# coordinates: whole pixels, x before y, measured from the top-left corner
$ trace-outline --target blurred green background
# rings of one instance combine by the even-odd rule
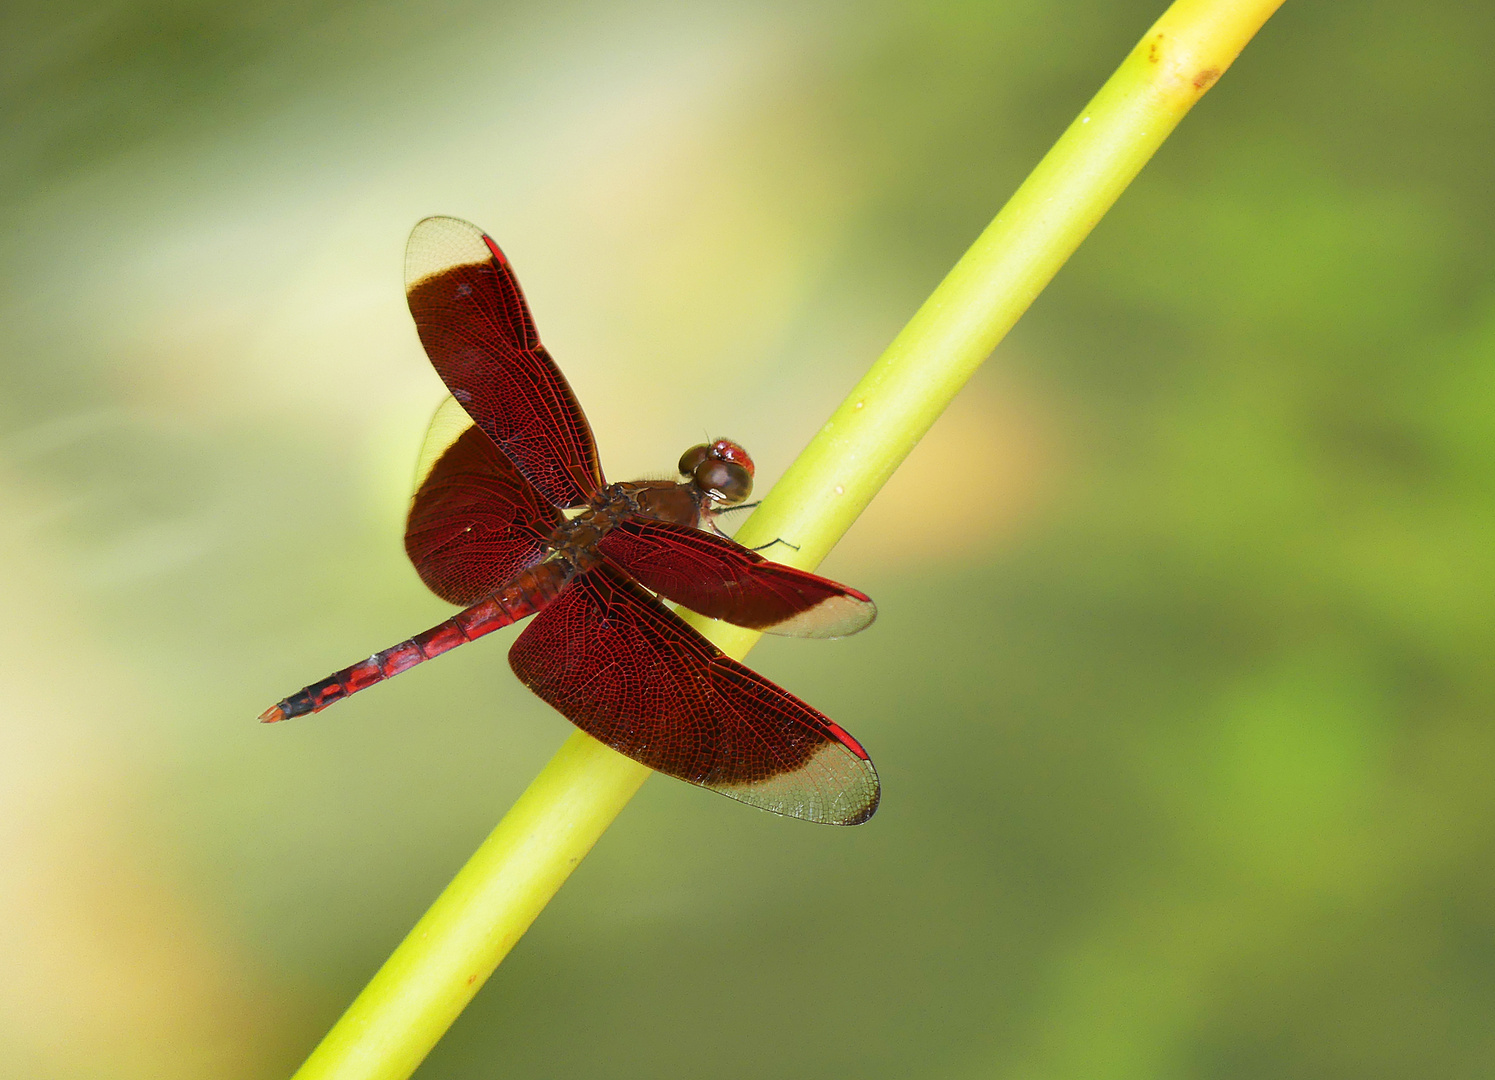
[[[399,538],[414,456],[440,390],[402,303],[402,244],[418,217],[454,213],[489,229],[516,262],[545,337],[588,409],[612,478],[662,474],[707,432],[748,444],[767,487],[1159,12],[1162,0],[692,4],[133,0],[69,7],[14,0],[0,18],[0,725],[0,1074],[31,1080],[263,1079],[287,1075],[571,729],[511,678],[504,632],[312,719],[267,730],[253,717],[287,692],[445,617],[404,560]],[[847,642],[764,641],[751,662],[843,723],[874,753],[886,788],[880,815],[855,831],[783,821],[660,777],[647,785],[418,1074],[422,1077],[1418,1078],[1495,1076],[1495,664],[1495,268],[1494,8],[1477,2],[1287,4],[1124,196],[824,567],[878,598],[877,626]]]

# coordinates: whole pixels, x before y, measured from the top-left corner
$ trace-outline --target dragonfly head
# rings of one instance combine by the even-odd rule
[[[754,472],[754,465],[749,455],[741,446],[727,439],[718,439],[711,443],[699,445],[687,450],[680,460],[679,472],[715,503],[727,505],[741,503],[751,494]]]

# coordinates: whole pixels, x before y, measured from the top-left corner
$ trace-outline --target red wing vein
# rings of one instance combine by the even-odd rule
[[[543,557],[544,541],[561,516],[517,471],[483,430],[472,426],[450,445],[425,477],[412,500],[405,536],[406,551],[421,578],[436,594],[453,603],[468,605],[492,593],[519,571]]]
[[[653,768],[774,811],[826,822],[853,823],[865,820],[877,803],[877,777],[860,746],[838,727],[803,702],[723,654],[626,577],[604,567],[580,577],[522,633],[509,656],[518,678],[594,737]]]
[[[473,225],[450,218],[430,218],[417,225],[407,249],[407,295],[420,335],[432,362],[453,395],[539,491],[556,506],[583,504],[602,482],[589,425],[565,379],[543,348],[513,269],[496,246]]]
[[[599,542],[599,549],[645,586],[701,614],[771,633],[815,637],[845,636],[863,629],[875,618],[876,606],[863,593],[816,575],[767,560],[726,538],[671,522],[634,517],[621,522]]]

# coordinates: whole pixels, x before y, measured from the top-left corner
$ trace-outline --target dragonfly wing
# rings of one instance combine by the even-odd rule
[[[515,273],[499,247],[477,227],[454,217],[429,217],[415,225],[405,252],[407,299],[422,342],[433,365],[452,394],[523,475],[552,504],[563,507],[582,506],[604,483],[592,432],[571,388],[542,345]]]
[[[593,737],[649,767],[774,812],[829,824],[859,824],[873,815],[879,799],[878,778],[865,750],[845,731],[805,703],[719,651],[627,576],[606,565],[580,576],[521,634],[510,653],[510,663],[519,679]]]
[[[406,551],[424,583],[441,598],[464,607],[492,594],[521,570],[539,561],[545,551],[545,540],[561,519],[561,515],[516,469],[483,430],[471,424],[440,455],[421,481],[412,501],[405,534]]]
[[[768,560],[726,538],[671,522],[633,517],[620,523],[600,541],[598,548],[644,586],[702,615],[778,635],[824,638],[844,637],[864,628],[874,620],[877,610],[868,596],[839,583]]]

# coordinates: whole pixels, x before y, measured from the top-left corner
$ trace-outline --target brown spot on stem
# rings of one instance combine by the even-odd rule
[[[1201,91],[1205,90],[1215,82],[1221,76],[1221,70],[1217,67],[1211,67],[1199,71],[1194,77],[1192,81],[1195,88]]]

